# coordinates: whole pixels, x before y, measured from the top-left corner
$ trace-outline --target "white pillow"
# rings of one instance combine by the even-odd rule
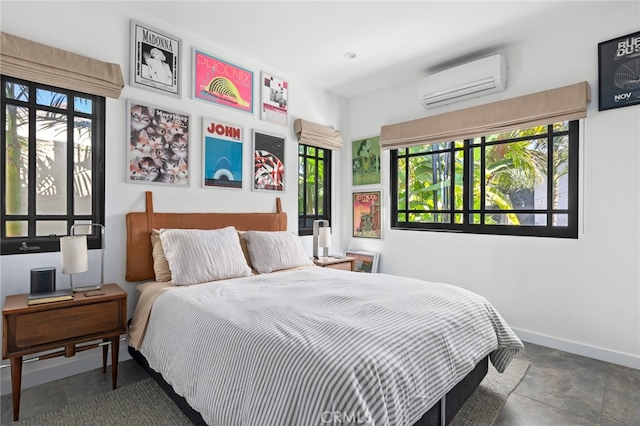
[[[232,278],[250,276],[252,271],[247,264],[241,248],[237,232],[233,226],[220,229],[212,230],[186,229],[160,229],[160,238],[171,272],[173,283],[177,285],[187,285]]]
[[[247,245],[253,268],[260,273],[268,273],[279,270],[309,265],[313,264],[305,251],[299,236],[289,231],[277,231],[273,232],[259,231],[247,231],[243,234],[247,241]]]

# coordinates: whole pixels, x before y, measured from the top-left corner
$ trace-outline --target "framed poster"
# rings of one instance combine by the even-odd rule
[[[640,32],[631,34],[603,42],[598,44],[599,102],[599,111],[640,104]]]
[[[381,239],[381,191],[369,191],[365,192],[353,192],[353,237],[372,238]]]
[[[253,135],[253,182],[252,189],[258,191],[276,191],[285,192],[284,181],[285,138],[254,130]]]
[[[262,120],[285,126],[287,125],[288,97],[288,82],[262,71],[261,80],[261,113],[260,117]]]
[[[203,126],[202,130],[203,140],[203,187],[210,187],[242,188],[242,165],[243,143],[243,128],[239,125],[228,123],[212,118],[203,118]]]
[[[127,181],[134,183],[143,183],[166,184],[176,186],[189,186],[189,158],[190,146],[189,142],[190,118],[188,114],[150,105],[146,103],[128,100],[127,105],[128,116],[127,123],[127,128],[129,144],[128,155],[129,168],[127,174]]]
[[[193,67],[194,71],[193,90],[193,98],[245,112],[253,113],[253,72],[201,51],[194,48],[193,53]]]
[[[157,91],[174,97],[181,98],[180,82],[182,69],[180,63],[182,44],[181,39],[145,25],[132,19],[131,24],[131,57],[130,82],[131,86]]]
[[[379,136],[352,141],[352,158],[353,186],[375,184],[381,184],[380,152]]]
[[[352,257],[356,259],[355,264],[355,271],[369,273],[377,273],[378,269],[379,258],[379,254],[370,252],[354,251],[347,250],[345,254],[346,257]]]

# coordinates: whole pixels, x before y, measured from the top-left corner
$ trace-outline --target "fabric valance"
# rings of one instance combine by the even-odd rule
[[[35,42],[2,32],[1,36],[0,59],[0,73],[9,76],[86,93],[113,98],[119,98],[124,82],[120,65],[104,62]]]
[[[294,130],[298,138],[299,143],[332,150],[339,150],[342,148],[343,144],[341,132],[332,128],[316,124],[300,119],[296,119],[294,122]]]
[[[394,149],[412,146],[452,141],[468,138],[494,134],[517,129],[521,129],[568,120],[574,120],[586,117],[587,105],[590,100],[590,89],[587,81],[576,84],[478,106],[381,127],[380,146],[384,149]]]

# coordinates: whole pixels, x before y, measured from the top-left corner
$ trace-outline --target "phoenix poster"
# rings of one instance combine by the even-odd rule
[[[243,141],[243,131],[242,127],[235,124],[228,123],[212,118],[203,118],[203,143],[204,151],[203,155],[204,161],[204,187],[242,188],[242,163]]]
[[[253,113],[253,72],[198,50],[194,48],[194,78],[193,97],[197,99],[228,107],[245,112]]]

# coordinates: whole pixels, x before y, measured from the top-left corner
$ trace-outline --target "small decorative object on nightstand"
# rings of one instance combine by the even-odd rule
[[[88,291],[73,293],[73,300],[42,304],[28,305],[28,294],[6,296],[3,308],[3,359],[10,359],[14,421],[19,419],[22,368],[24,356],[47,351],[45,354],[25,361],[31,361],[51,358],[59,356],[72,357],[78,352],[103,346],[103,374],[106,370],[108,347],[111,346],[112,388],[116,389],[119,344],[120,336],[126,332],[127,293],[115,284],[105,284],[98,293]]]
[[[356,259],[352,257],[330,257],[324,257],[317,259],[313,259],[314,264],[318,266],[344,270],[351,271],[355,270],[355,263]]]

